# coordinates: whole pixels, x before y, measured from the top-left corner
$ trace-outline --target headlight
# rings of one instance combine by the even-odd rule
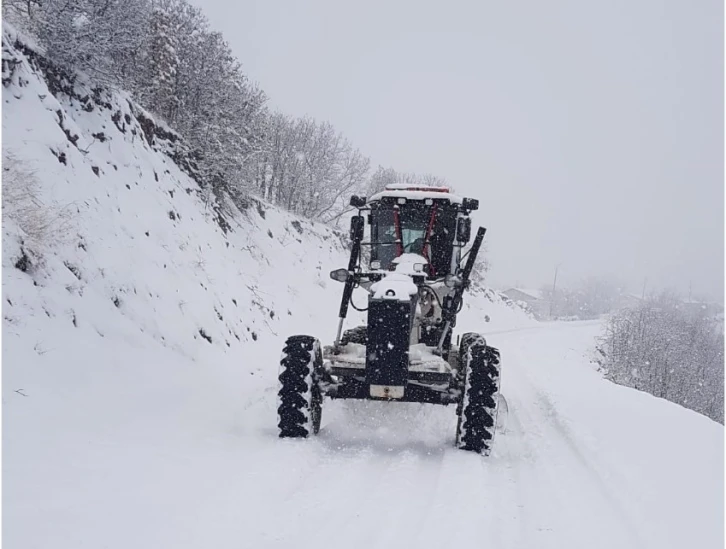
[[[381,268],[381,262],[377,260],[373,261],[371,261],[370,266],[372,270],[380,270]]]

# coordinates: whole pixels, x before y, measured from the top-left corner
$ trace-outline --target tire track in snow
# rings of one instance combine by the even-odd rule
[[[438,439],[437,419],[445,419],[446,426],[451,422],[445,413],[438,416],[416,407],[400,407],[395,404],[371,405],[363,403],[331,406],[333,420],[326,433],[321,432],[320,442],[326,445],[337,462],[330,465],[348,473],[349,481],[336,487],[334,493],[323,490],[325,502],[325,528],[310,538],[311,546],[325,547],[336,541],[341,547],[374,547],[409,546],[420,524],[431,510],[438,488],[446,447],[432,442],[431,435]],[[409,437],[412,426],[422,427],[421,416],[433,420],[434,425],[425,442],[417,437]],[[365,454],[368,460],[366,469],[351,468],[348,461],[352,451],[354,456]]]
[[[407,451],[403,458],[403,464],[407,465],[407,469],[398,470],[394,488],[400,496],[386,515],[384,523],[380,529],[380,536],[372,546],[383,549],[396,546],[401,547],[406,546],[408,541],[430,514],[438,489],[445,452],[441,451],[431,456],[427,454],[420,454]],[[386,493],[384,485],[381,493]]]
[[[348,451],[342,454],[329,456],[310,476],[309,481],[286,500],[279,510],[281,516],[295,517],[295,521],[288,530],[281,532],[280,547],[289,547],[297,540],[305,540],[305,546],[316,547],[323,547],[342,542],[345,538],[342,531],[358,505],[372,495],[367,491],[372,480],[380,476],[393,463],[391,459],[381,463],[370,449],[356,452],[352,457]]]
[[[519,393],[516,390],[516,383],[507,383],[508,387],[513,385],[515,389],[512,393],[508,393],[509,411],[507,434],[498,434],[498,441],[493,450],[490,460],[486,465],[493,466],[498,465],[508,472],[510,480],[513,486],[509,502],[510,508],[502,510],[516,521],[516,532],[510,532],[515,538],[502,547],[528,547],[529,534],[532,530],[538,531],[532,516],[531,506],[524,489],[527,481],[525,472],[535,464],[536,449],[532,435],[525,427],[527,423],[526,418],[522,419]]]
[[[646,546],[637,528],[620,500],[607,484],[598,470],[594,459],[586,455],[586,451],[577,443],[572,433],[557,411],[548,394],[542,391],[537,391],[536,397],[538,407],[552,420],[550,424],[553,430],[559,435],[559,439],[569,450],[568,454],[581,470],[586,473],[586,477],[593,484],[597,491],[606,501],[613,514],[619,519],[619,523],[626,527],[635,543],[633,547],[642,547]]]
[[[510,345],[502,345],[510,357],[509,371],[514,381],[508,385],[512,390],[510,410],[523,430],[527,445],[531,447],[533,460],[522,469],[520,493],[524,524],[540,525],[535,527],[544,534],[538,546],[547,547],[545,533],[557,529],[569,535],[575,532],[572,542],[583,544],[589,538],[588,545],[602,541],[604,547],[612,547],[614,542],[620,547],[645,547],[643,539],[628,513],[596,469],[596,462],[577,442],[546,390],[533,381],[526,370],[537,362],[515,338]],[[540,504],[534,510],[532,503],[543,496],[531,490],[538,485],[546,492],[549,506]],[[579,524],[589,519],[591,530],[585,539],[577,535]],[[552,547],[561,546],[562,538],[554,535]],[[593,535],[601,531],[601,536]]]
[[[431,456],[410,450],[404,450],[386,459],[387,465],[377,476],[375,482],[368,482],[364,488],[367,492],[362,501],[355,504],[355,513],[347,513],[348,522],[341,522],[344,527],[340,530],[345,532],[343,546],[354,548],[381,548],[410,546],[410,541],[414,532],[412,526],[431,506],[431,500],[436,490],[436,482],[431,479],[432,472],[439,472],[443,451]]]
[[[433,511],[436,507],[440,490],[440,482],[443,475],[444,463],[445,460],[448,455],[449,449],[443,451],[436,468],[435,480],[431,485],[430,496],[427,498],[428,504],[418,518],[416,525],[412,530],[419,533],[423,531],[426,524],[428,524]],[[421,545],[420,533],[418,539],[419,545]]]

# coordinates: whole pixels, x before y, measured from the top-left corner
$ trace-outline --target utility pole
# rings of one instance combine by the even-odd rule
[[[642,301],[645,301],[645,296],[647,281],[647,277],[645,277],[643,285],[642,294]]]
[[[558,270],[561,263],[556,266],[554,276],[552,291],[550,299],[550,308],[549,315],[550,319],[552,319],[553,313],[553,306],[555,298],[556,285]]]

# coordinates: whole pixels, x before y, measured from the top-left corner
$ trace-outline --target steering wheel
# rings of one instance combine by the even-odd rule
[[[424,238],[418,238],[409,244],[408,246],[404,247],[404,251],[411,253],[417,253],[422,256],[423,252],[423,247],[425,242]]]

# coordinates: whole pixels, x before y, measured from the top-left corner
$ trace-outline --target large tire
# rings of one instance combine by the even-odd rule
[[[491,450],[496,425],[498,397],[500,382],[500,355],[498,350],[487,345],[483,337],[467,333],[461,340],[461,362],[465,369],[462,399],[457,427],[456,446],[461,449],[487,455]]]
[[[459,342],[459,347],[457,355],[457,363],[456,367],[457,371],[456,380],[457,385],[463,393],[466,379],[466,370],[468,349],[472,342],[476,341],[482,338],[482,336],[476,333],[468,332],[461,335]],[[457,405],[456,414],[460,418],[464,400],[462,394],[462,397]],[[458,438],[459,427],[457,427],[457,442]]]
[[[319,384],[323,367],[323,363],[320,342],[311,336],[291,336],[286,342],[280,364],[278,403],[278,424],[280,437],[303,438],[319,432],[322,413],[322,394]]]
[[[484,338],[479,334],[471,332],[467,332],[462,335],[460,340],[459,347],[460,355],[463,365],[464,358],[466,357],[467,353],[469,347],[473,342],[482,340]]]

